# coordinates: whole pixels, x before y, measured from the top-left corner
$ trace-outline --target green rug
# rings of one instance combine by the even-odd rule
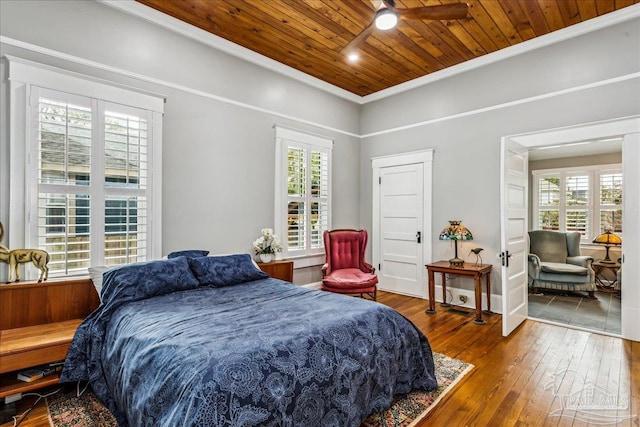
[[[426,416],[439,400],[467,373],[472,369],[473,365],[464,362],[438,353],[434,353],[434,358],[436,369],[436,377],[439,385],[438,389],[430,392],[417,391],[404,395],[397,396],[388,410],[370,415],[360,427],[398,427],[411,426]],[[116,427],[117,423],[111,414],[100,402],[89,389],[81,396],[77,398],[74,393],[59,393],[47,398],[47,405],[51,427]]]

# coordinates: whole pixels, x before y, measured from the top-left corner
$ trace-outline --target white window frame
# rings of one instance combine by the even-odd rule
[[[288,203],[289,199],[287,188],[287,155],[288,147],[302,148],[308,151],[320,151],[328,154],[328,196],[327,200],[328,220],[327,228],[331,230],[332,206],[332,181],[331,177],[333,140],[328,138],[278,126],[274,126],[276,135],[275,136],[276,145],[275,176],[274,231],[280,238],[283,248],[282,257],[290,259],[295,259],[295,268],[324,264],[324,247],[312,249],[310,246],[311,242],[311,225],[306,226],[306,249],[290,251],[287,246],[287,236],[288,228],[287,223]],[[307,200],[310,201],[310,179],[307,179]],[[310,215],[307,215],[307,221],[310,222]],[[311,204],[306,204],[307,210]]]
[[[9,64],[9,113],[10,117],[9,162],[11,172],[8,199],[10,203],[8,234],[4,244],[11,247],[37,247],[37,223],[32,220],[37,215],[33,207],[37,206],[38,188],[37,175],[34,171],[38,162],[37,145],[34,152],[33,140],[37,140],[37,135],[32,134],[34,124],[31,113],[32,93],[42,88],[77,96],[91,98],[99,102],[111,103],[149,111],[148,134],[148,172],[149,176],[148,207],[147,259],[161,258],[162,238],[161,234],[162,178],[162,118],[164,107],[164,97],[106,81],[12,56],[5,56]],[[96,249],[92,248],[91,266],[103,265],[104,247]]]
[[[578,175],[585,175],[589,176],[588,226],[586,233],[581,239],[581,244],[591,243],[594,238],[600,234],[600,213],[601,209],[606,210],[607,206],[603,208],[600,204],[600,176],[604,174],[618,173],[622,173],[622,164],[607,164],[605,165],[598,165],[578,167],[547,169],[536,170],[532,171],[533,181],[532,198],[532,221],[533,229],[541,229],[540,219],[539,180],[545,177],[559,177],[560,183],[560,196],[558,209],[559,213],[559,227],[560,231],[566,231],[566,193],[565,186],[567,177]],[[622,233],[615,233],[621,236],[622,238]],[[620,209],[624,208],[621,204]]]

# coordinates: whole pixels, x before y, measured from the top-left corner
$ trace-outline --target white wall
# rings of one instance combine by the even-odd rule
[[[241,60],[100,3],[91,1],[4,1],[0,2],[0,34],[7,39],[0,46],[0,53],[14,55],[166,95],[163,144],[163,252],[192,248],[205,248],[217,253],[250,252],[252,242],[259,234],[260,229],[273,225],[275,143],[273,125],[279,124],[334,138],[334,160],[333,225],[337,227],[357,227],[359,196],[359,139],[353,135],[358,128],[360,106],[279,74]],[[9,184],[7,82],[3,77],[0,98],[2,129],[0,133],[0,221],[8,225],[7,193]],[[298,284],[319,280],[319,269],[296,270],[294,279]],[[112,72],[106,67],[113,67],[144,78],[141,80]],[[86,61],[96,62],[101,69],[82,65]],[[71,55],[70,60],[60,58],[60,54]],[[2,78],[6,73],[6,62],[2,67]],[[35,46],[23,48],[24,42]],[[50,56],[43,49],[53,50]]]
[[[468,72],[456,75],[398,95],[365,105],[362,110],[361,131],[364,135],[360,158],[361,203],[360,210],[362,227],[372,227],[371,157],[431,148],[435,149],[433,167],[433,211],[432,236],[433,260],[451,258],[453,251],[452,245],[437,240],[440,231],[450,219],[460,219],[473,233],[475,241],[462,243],[461,255],[469,260],[476,259],[468,252],[471,247],[484,247],[484,262],[494,263],[492,293],[501,294],[499,261],[494,256],[500,249],[499,179],[500,139],[504,136],[640,114],[640,81],[635,73],[640,72],[640,19],[635,19],[574,38]],[[472,281],[457,277],[452,286],[472,289]]]
[[[484,260],[488,263],[499,249],[499,141],[502,136],[631,115],[640,113],[640,83],[629,74],[640,72],[640,19],[633,20],[501,61],[388,98],[360,106],[226,54],[94,1],[24,1],[0,0],[0,35],[6,38],[0,51],[167,95],[164,123],[163,252],[192,247],[205,247],[218,252],[248,251],[260,228],[273,224],[273,124],[277,123],[335,138],[333,177],[333,227],[371,227],[371,157],[434,148],[433,245],[434,259],[448,259],[454,249],[436,238],[449,219],[461,219],[473,231],[476,241],[462,244],[461,254],[467,256],[470,247],[485,247]],[[8,135],[6,81],[2,79],[0,98],[0,218],[6,225],[9,169],[7,157]],[[296,271],[296,283],[318,281],[318,271]],[[134,78],[84,65],[83,60],[126,71]],[[494,273],[493,293],[500,293],[498,273]],[[17,47],[24,42],[38,47],[34,52],[30,46]],[[40,48],[54,50],[51,56]],[[72,56],[68,59],[59,57],[59,53]]]

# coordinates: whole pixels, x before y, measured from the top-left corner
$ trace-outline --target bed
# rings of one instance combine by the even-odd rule
[[[428,340],[412,323],[394,310],[378,303],[301,287],[269,277],[255,267],[247,254],[220,257],[176,258],[126,266],[105,272],[101,296],[102,304],[78,328],[65,363],[60,382],[89,381],[95,393],[107,406],[122,426],[178,426],[182,425],[235,426],[273,425],[284,426],[358,426],[371,413],[389,408],[394,395],[418,389],[429,390],[436,388],[433,357]]]

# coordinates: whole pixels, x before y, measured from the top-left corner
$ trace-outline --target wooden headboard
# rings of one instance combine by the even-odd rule
[[[42,283],[32,282],[0,284],[0,330],[10,329],[62,321],[66,320],[84,318],[99,306],[99,298],[90,278],[67,278],[65,279],[53,279]]]

